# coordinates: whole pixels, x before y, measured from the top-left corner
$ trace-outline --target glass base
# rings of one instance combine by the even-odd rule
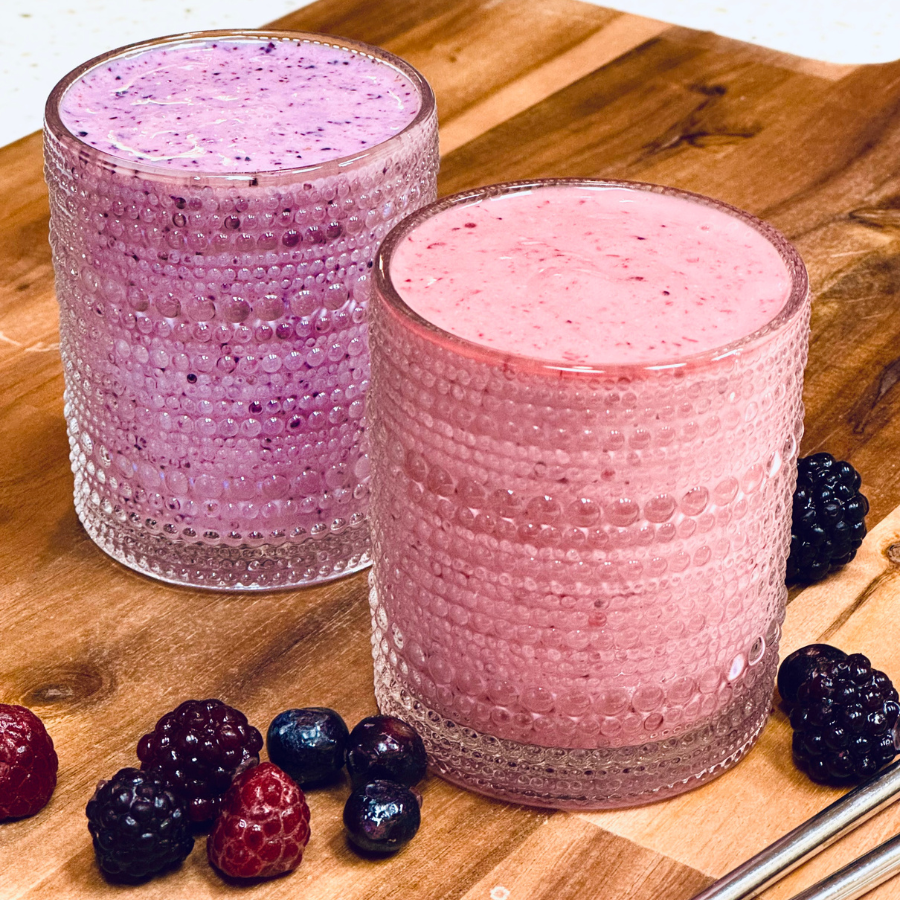
[[[277,545],[241,546],[213,545],[171,540],[161,535],[142,532],[125,523],[113,522],[100,510],[76,495],[76,511],[89,536],[105,552],[115,560],[140,573],[171,584],[222,591],[271,591],[322,584],[360,571],[371,564],[368,529],[365,522],[338,533],[330,533],[296,542],[287,542]]]
[[[375,694],[380,712],[408,721],[424,739],[432,772],[457,785],[497,799],[538,807],[569,809],[608,809],[643,805],[684,793],[717,777],[739,762],[756,742],[771,712],[778,648],[772,648],[760,662],[760,673],[754,685],[731,705],[678,734],[632,746],[586,748],[562,748],[525,744],[484,733],[447,718],[418,699],[392,665],[378,640],[374,640]]]
[[[739,762],[755,743],[769,715],[771,695],[767,691],[767,701],[738,727],[732,727],[727,714],[677,738],[636,746],[597,750],[553,748],[522,744],[484,734],[452,722],[413,698],[409,693],[387,679],[376,683],[376,698],[380,712],[409,721],[424,739],[433,773],[459,786],[500,800],[538,807],[565,809],[610,809],[644,805],[681,794],[716,778]]]

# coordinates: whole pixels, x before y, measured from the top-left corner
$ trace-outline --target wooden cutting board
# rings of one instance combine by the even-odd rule
[[[793,238],[808,264],[815,293],[803,452],[827,449],[861,469],[876,527],[857,560],[839,575],[796,596],[789,608],[784,649],[828,639],[900,677],[900,510],[900,435],[891,423],[900,406],[900,64],[840,68],[568,0],[323,0],[276,23],[281,27],[330,32],[377,43],[409,59],[434,84],[442,117],[442,193],[500,180],[538,176],[604,176],[661,182],[715,196],[766,217]],[[135,762],[135,742],[166,711],[188,697],[216,696],[241,708],[262,729],[280,709],[328,704],[352,722],[374,711],[364,574],[316,589],[256,596],[208,594],[154,583],[113,563],[87,539],[74,514],[68,465],[40,137],[33,134],[0,152],[0,700],[28,705],[44,718],[60,752],[60,781],[49,808],[32,819],[0,825],[0,894],[5,898],[110,896],[125,889],[106,886],[95,867],[83,810],[97,780]],[[555,814],[485,800],[431,777],[425,786],[424,824],[412,846],[381,863],[359,859],[346,846],[339,826],[346,786],[310,794],[314,834],[302,867],[290,877],[243,889],[242,896],[354,900],[393,898],[683,900],[836,797],[838,792],[814,786],[792,769],[786,715],[777,709],[757,748],[734,771],[688,795],[641,809],[603,813]],[[884,813],[764,896],[783,899],[900,828],[900,807]],[[202,843],[179,871],[135,889],[128,896],[195,899],[237,893],[207,867]],[[898,898],[900,884],[886,884],[872,898]]]

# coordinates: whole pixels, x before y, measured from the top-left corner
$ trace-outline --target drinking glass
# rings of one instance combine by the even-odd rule
[[[425,79],[408,64],[383,50],[353,41],[291,31],[215,31],[171,36],[115,50],[85,63],[65,77],[49,96],[45,117],[45,172],[50,191],[50,232],[60,312],[60,338],[76,510],[90,537],[109,555],[133,569],[167,582],[218,589],[260,590],[318,583],[358,570],[370,563],[367,518],[370,467],[365,408],[369,373],[367,325],[371,265],[378,245],[396,221],[436,197],[437,143],[435,99]],[[188,171],[119,158],[90,146],[65,126],[59,110],[65,92],[88,72],[123,56],[214,39],[315,42],[369,57],[402,73],[420,95],[419,113],[401,132],[356,154],[300,168],[234,173]]]
[[[373,568],[370,575],[376,697],[382,711],[411,721],[423,734],[435,772],[449,780],[497,798],[548,807],[597,808],[636,805],[673,795],[710,780],[744,757],[770,714],[786,595],[784,579],[802,411],[801,390],[808,341],[809,293],[804,263],[783,236],[757,218],[711,199],[657,186],[616,182],[546,180],[493,186],[446,198],[412,215],[391,232],[376,258],[370,415],[373,438]],[[423,319],[404,302],[391,280],[392,255],[408,233],[444,209],[548,185],[623,187],[671,194],[734,216],[769,240],[788,269],[791,287],[786,306],[769,324],[724,347],[658,364],[573,366],[504,353],[460,338]]]

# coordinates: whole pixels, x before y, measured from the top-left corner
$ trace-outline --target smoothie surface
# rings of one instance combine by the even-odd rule
[[[158,46],[135,55],[118,57],[90,70],[64,93],[60,111],[64,125],[85,142],[113,156],[153,165],[200,172],[225,173],[260,172],[313,165],[366,150],[400,132],[415,118],[420,106],[419,92],[406,76],[388,64],[349,50],[311,41],[235,38]]]
[[[391,261],[391,283],[410,308],[445,331],[499,351],[575,365],[669,362],[721,347],[758,330],[783,310],[793,288],[790,275],[776,248],[756,230],[734,216],[698,202],[643,190],[614,187],[546,186],[449,208],[422,222],[396,246]]]

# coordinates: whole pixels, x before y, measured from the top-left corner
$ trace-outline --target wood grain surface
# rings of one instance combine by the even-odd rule
[[[346,784],[310,794],[313,834],[303,866],[289,877],[244,888],[224,884],[206,864],[202,843],[181,869],[138,888],[111,887],[96,870],[83,810],[97,780],[134,761],[135,742],[166,711],[188,697],[216,696],[239,707],[263,730],[277,711],[290,706],[332,705],[352,722],[374,711],[364,574],[316,589],[254,596],[211,594],[156,584],[113,563],[87,539],[74,514],[65,430],[40,137],[33,134],[0,152],[0,701],[27,704],[45,719],[61,758],[59,786],[48,808],[32,819],[0,824],[0,898],[79,897],[205,898],[229,895],[312,900],[386,898],[682,900],[838,796],[803,779],[790,764],[788,721],[779,707],[749,758],[718,780],[682,797],[636,810],[557,815],[490,801],[430,777],[424,787],[423,829],[406,851],[381,862],[360,859],[347,848],[339,825]],[[841,574],[792,598],[785,630],[784,652],[813,640],[830,640],[900,677],[900,488],[900,440],[892,423],[900,408],[900,64],[839,68],[567,0],[323,0],[277,22],[280,27],[329,32],[379,44],[409,59],[433,83],[442,127],[441,193],[496,181],[536,176],[605,176],[655,181],[710,194],[766,217],[795,241],[808,265],[815,293],[803,453],[827,449],[861,469],[876,526],[856,561]],[[763,896],[784,899],[900,828],[899,809],[888,810]],[[888,883],[870,895],[875,900],[900,897],[900,886]]]

